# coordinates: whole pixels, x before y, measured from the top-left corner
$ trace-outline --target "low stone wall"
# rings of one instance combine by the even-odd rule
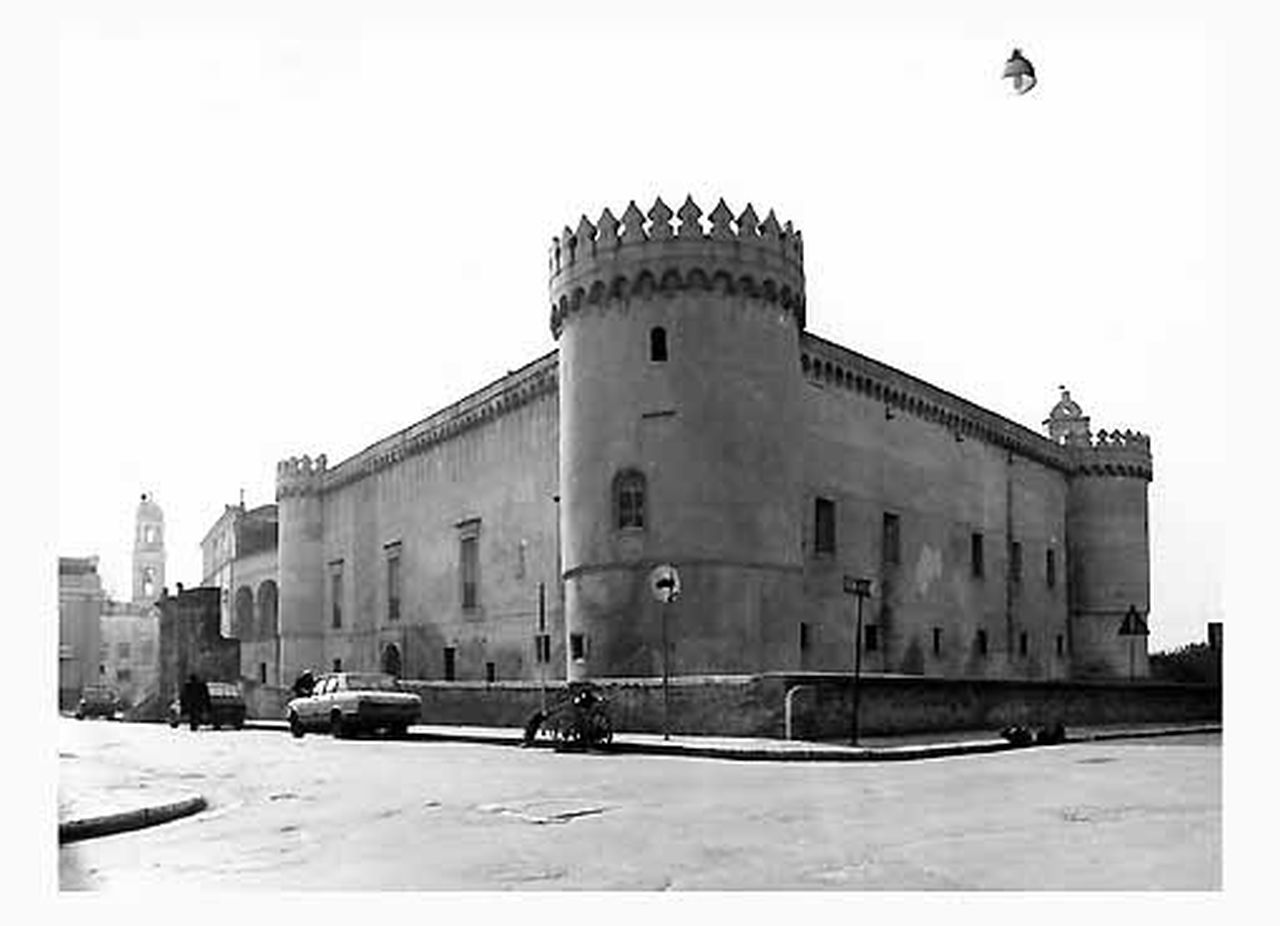
[[[1060,720],[1068,726],[1115,723],[1221,721],[1221,692],[1219,688],[1147,682],[1056,682],[869,676],[860,680],[860,731],[869,734],[999,728],[1012,723],[1048,723]],[[815,673],[686,677],[671,679],[669,728],[672,733],[783,738],[785,734],[785,703],[788,690],[797,689],[793,699],[793,737],[813,739],[840,737],[850,733],[852,679],[848,675]],[[543,689],[535,682],[452,682],[409,680],[403,684],[423,697],[423,719],[425,723],[518,727],[543,703]],[[607,696],[616,731],[659,732],[663,729],[663,687],[659,679],[598,679]],[[548,700],[565,687],[556,681],[545,688]]]
[[[1146,682],[980,680],[976,679],[927,679],[918,677],[872,676],[860,680],[859,731],[869,734],[980,729],[997,730],[1009,724],[1061,722],[1068,726],[1083,725],[1221,720],[1221,689],[1207,686]],[[793,736],[797,738],[827,738],[847,735],[851,732],[852,684],[848,676],[781,674],[765,677],[774,694],[785,700],[787,690],[797,688],[793,698]]]
[[[239,684],[246,703],[246,716],[251,719],[266,720],[281,720],[285,718],[285,706],[292,695],[291,690],[263,684],[254,680],[241,678]]]
[[[997,730],[1008,724],[1064,722],[1067,726],[1080,725],[1221,720],[1221,688],[1151,682],[1054,681],[1044,682],[870,675],[860,679],[860,731],[868,735],[970,729]],[[776,673],[756,676],[706,676],[673,678],[669,687],[671,733],[778,738],[785,736],[785,703],[792,688],[792,728],[794,739],[840,738],[850,734],[852,677],[834,673]],[[564,691],[565,682],[502,682],[402,680],[402,685],[423,698],[423,723],[520,728],[538,708]],[[659,678],[597,679],[607,698],[616,731],[662,732],[664,688]],[[250,718],[281,719],[290,694],[288,690],[242,681]]]

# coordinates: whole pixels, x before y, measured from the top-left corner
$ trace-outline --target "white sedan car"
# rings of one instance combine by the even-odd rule
[[[407,730],[408,726],[419,721],[421,714],[421,700],[418,695],[402,690],[394,677],[380,673],[340,672],[320,676],[310,696],[295,698],[288,702],[286,713],[292,734],[299,738],[308,730],[328,731],[336,737],[344,737],[360,731],[384,730],[394,736],[402,736]]]

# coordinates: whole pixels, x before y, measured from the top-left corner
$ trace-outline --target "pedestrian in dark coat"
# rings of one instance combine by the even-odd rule
[[[189,677],[183,686],[180,696],[180,708],[181,714],[187,717],[192,730],[197,730],[202,709],[202,683],[195,673],[191,673]],[[203,692],[207,698],[207,687]]]

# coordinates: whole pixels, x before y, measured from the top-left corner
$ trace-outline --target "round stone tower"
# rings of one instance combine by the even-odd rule
[[[794,616],[802,598],[799,338],[805,307],[801,234],[769,214],[761,223],[750,204],[736,219],[721,200],[704,228],[699,207],[688,197],[676,217],[659,198],[645,217],[633,201],[618,220],[606,208],[595,225],[586,218],[554,240],[550,258],[551,330],[559,342],[561,530],[569,678],[661,674],[662,613],[646,581],[654,564],[673,563],[679,571],[683,593],[667,612],[673,674],[689,674],[764,665],[767,650],[790,638],[785,616]]]
[[[324,626],[323,504],[321,492],[326,470],[326,457],[322,454],[313,461],[308,455],[278,462],[276,495],[278,506],[278,614],[280,643],[277,670],[279,684],[288,685],[304,668],[322,669]]]
[[[1065,389],[1046,423],[1052,438],[1069,449],[1075,469],[1070,479],[1066,520],[1072,672],[1073,676],[1128,678],[1131,670],[1136,679],[1148,676],[1146,635],[1120,635],[1129,609],[1133,607],[1145,628],[1149,608],[1149,539],[1147,487],[1153,472],[1149,436],[1131,431],[1101,431],[1091,436],[1087,419]]]
[[[139,604],[152,604],[160,598],[165,582],[164,518],[162,510],[148,493],[142,493],[136,514],[135,539],[132,567],[132,602]]]

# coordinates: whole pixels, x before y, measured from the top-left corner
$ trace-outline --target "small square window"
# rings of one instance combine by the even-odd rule
[[[985,656],[988,652],[988,645],[987,634],[985,630],[978,630],[976,636],[976,642],[978,653]]]
[[[340,657],[336,657],[332,660],[333,672],[342,672],[342,660]]]
[[[810,640],[809,625],[802,621],[799,625],[799,647],[801,652],[808,651],[810,644]]]
[[[1056,636],[1056,653],[1060,658],[1064,653],[1064,636],[1060,634]]]
[[[940,655],[941,651],[942,628],[934,627],[932,631],[932,642],[933,654],[936,656]]]
[[[263,684],[267,683],[267,664],[264,662],[259,662],[259,682]]]
[[[486,683],[494,683],[496,679],[496,664],[491,661],[485,663],[486,677]]]
[[[456,649],[453,647],[447,647],[443,649],[444,671],[444,680],[449,681],[454,681],[456,677]]]
[[[577,661],[585,659],[585,638],[583,634],[579,633],[572,633],[570,636],[570,654],[572,659]]]
[[[879,627],[875,624],[864,626],[865,646],[865,650],[870,652],[879,650]]]
[[[1019,655],[1025,657],[1028,653],[1028,635],[1025,631],[1020,633],[1019,640]]]
[[[535,636],[536,658],[537,662],[543,664],[550,663],[551,659],[551,639],[549,634],[539,634]]]

